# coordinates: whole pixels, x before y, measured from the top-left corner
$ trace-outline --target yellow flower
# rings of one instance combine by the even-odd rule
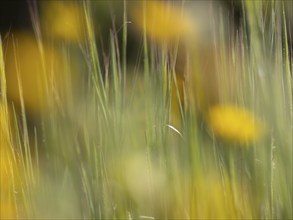
[[[133,22],[139,30],[143,32],[145,30],[147,35],[153,40],[160,42],[170,41],[178,39],[178,37],[182,37],[193,36],[194,30],[194,26],[193,21],[187,14],[182,11],[180,7],[176,7],[170,4],[166,4],[158,1],[147,1],[144,8],[142,3],[139,7],[134,8],[133,13]],[[143,27],[145,22],[145,28]],[[144,11],[145,13],[145,19],[144,16]]]
[[[77,3],[65,1],[47,1],[43,3],[42,23],[42,26],[47,33],[48,34],[56,39],[66,40],[70,42],[77,42],[82,39],[83,39],[84,35],[83,36],[84,31],[83,26],[84,28],[82,17],[83,19],[83,15],[82,8]]]
[[[17,219],[17,217],[15,207],[12,203],[4,202],[1,201],[0,208],[0,219]]]
[[[175,203],[171,210],[172,214],[172,218],[179,219],[234,219],[253,218],[256,214],[256,210],[253,209],[254,205],[251,192],[249,185],[244,182],[241,183],[236,180],[232,181],[225,172],[220,176],[215,173],[207,171],[205,174],[187,182],[184,191],[181,193],[185,196],[181,201],[174,199]]]
[[[226,177],[222,179],[218,178],[214,177],[205,177],[202,179],[195,181],[193,189],[191,209],[191,218],[208,219],[231,219],[248,218],[252,218],[253,214],[251,197],[247,190],[238,183],[234,183]]]
[[[35,36],[27,32],[18,32],[13,34],[15,42],[10,39],[4,42],[4,48],[6,52],[5,57],[5,68],[7,88],[7,95],[8,99],[13,101],[15,105],[19,107],[21,104],[21,97],[22,95],[26,111],[31,115],[38,115],[46,109],[48,109],[48,97],[55,92],[62,88],[65,78],[66,73],[63,62],[64,60],[61,54],[54,48],[47,45],[43,44],[43,50],[41,52]],[[18,79],[20,79],[21,91],[19,90]],[[20,92],[22,92],[21,96],[20,97]]]
[[[218,105],[210,108],[208,115],[208,122],[210,127],[213,131],[215,135],[226,140],[230,141],[234,141],[242,143],[248,143],[253,141],[257,139],[261,136],[262,132],[262,126],[260,122],[246,109],[231,105]]]
[[[16,159],[12,156],[14,155],[12,143],[10,136],[11,127],[9,126],[8,113],[5,108],[3,103],[0,107],[0,186],[1,198],[5,197],[19,185],[19,174]]]
[[[6,194],[11,191],[14,190],[15,185],[19,183],[16,183],[16,182],[18,178],[18,173],[17,171],[15,162],[10,152],[8,151],[11,149],[2,149],[6,146],[1,146],[0,153],[0,167],[0,184],[1,184],[0,188],[1,194],[5,193]],[[4,142],[0,143],[3,144],[3,143]]]
[[[13,138],[12,129],[9,122],[9,113],[7,108],[6,103],[1,103],[0,106],[0,196],[0,219],[15,219],[19,216],[20,212],[21,202],[21,177],[20,168],[14,148],[12,138]]]

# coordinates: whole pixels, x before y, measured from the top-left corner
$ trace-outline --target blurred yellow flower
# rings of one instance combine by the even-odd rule
[[[5,68],[7,88],[7,95],[8,99],[13,101],[15,105],[19,107],[21,103],[20,94],[21,91],[26,111],[32,115],[37,115],[47,108],[48,110],[48,102],[47,98],[54,92],[59,91],[64,82],[66,73],[64,69],[64,60],[60,53],[54,48],[44,44],[42,45],[43,51],[40,50],[38,43],[34,35],[27,32],[19,32],[13,34],[15,42],[10,39],[4,42],[5,56]],[[19,77],[22,91],[19,90],[18,79]]]
[[[210,127],[213,131],[215,135],[226,140],[230,141],[234,141],[242,143],[248,143],[253,141],[259,138],[263,132],[263,127],[261,123],[247,110],[233,105],[217,105],[212,107],[211,107],[208,113],[208,122]]]
[[[241,185],[236,182],[232,182],[228,177],[222,177],[220,178],[215,175],[211,175],[213,176],[203,177],[195,181],[192,189],[191,204],[191,219],[231,219],[252,218],[254,214],[253,213],[251,196],[249,192],[245,186]]]
[[[18,178],[18,173],[16,167],[16,165],[11,153],[9,151],[11,150],[6,147],[6,149],[3,148],[6,146],[1,146],[0,153],[0,167],[0,184],[1,184],[0,188],[1,194],[6,193],[6,195],[9,191],[14,190],[15,185],[17,185],[16,181]],[[3,144],[3,143],[4,142],[0,143]]]
[[[9,125],[8,116],[8,112],[5,111],[4,105],[1,105],[0,108],[0,185],[1,199],[6,195],[7,195],[12,191],[19,185],[19,175],[15,158],[13,156],[13,148],[12,143],[10,139],[10,133],[11,129]]]
[[[17,219],[17,213],[15,207],[12,203],[4,202],[1,201],[0,208],[0,219]]]
[[[165,42],[175,40],[179,37],[184,37],[193,36],[194,32],[194,22],[187,14],[183,12],[180,7],[175,7],[174,5],[163,3],[159,1],[147,1],[144,9],[144,4],[140,4],[140,6],[134,8],[133,13],[133,22],[139,30],[143,32],[145,30],[147,35],[153,40],[160,42]]]
[[[9,113],[7,108],[6,103],[1,103],[0,106],[0,196],[0,219],[16,219],[20,213],[16,210],[22,205],[19,199],[21,195],[20,191],[21,181],[19,166],[17,159],[17,156],[13,147],[12,138],[12,129],[9,122]]]
[[[83,36],[84,31],[83,26],[84,28],[83,21],[83,12],[81,6],[77,3],[70,1],[46,1],[42,3],[43,8],[41,20],[42,26],[48,35],[56,39],[65,40],[71,42],[77,42],[83,39],[84,35]]]

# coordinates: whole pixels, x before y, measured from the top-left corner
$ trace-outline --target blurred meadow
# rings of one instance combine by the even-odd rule
[[[136,1],[125,0],[113,1],[65,1],[2,1],[0,8],[0,219],[286,219],[293,219],[293,78],[293,1],[270,0],[262,1],[167,1],[144,0]]]

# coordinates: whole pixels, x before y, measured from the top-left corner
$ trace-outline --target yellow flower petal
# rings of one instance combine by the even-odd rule
[[[208,122],[210,127],[213,131],[215,135],[226,140],[231,141],[235,141],[245,143],[251,142],[257,139],[261,136],[262,132],[262,126],[250,112],[243,108],[231,105],[218,105],[211,108],[208,113]]]

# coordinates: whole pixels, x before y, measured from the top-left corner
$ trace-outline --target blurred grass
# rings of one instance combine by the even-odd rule
[[[224,12],[213,13],[209,38],[205,39],[190,37],[190,32],[178,33],[172,30],[182,31],[181,22],[191,22],[184,5],[152,1],[151,8],[146,1],[137,6],[124,1],[122,32],[115,24],[110,30],[109,51],[99,50],[93,18],[91,2],[86,1],[78,6],[78,16],[83,18],[84,30],[79,26],[66,37],[58,25],[56,39],[70,44],[55,44],[37,35],[29,40],[16,35],[11,49],[4,50],[2,40],[0,44],[1,120],[1,218],[35,218],[148,219],[163,218],[212,219],[241,218],[292,219],[292,145],[293,124],[292,111],[292,52],[288,45],[287,14],[284,9],[285,2],[246,1],[243,5],[244,22],[235,33],[227,27]],[[140,35],[142,55],[133,70],[127,61],[128,30],[129,18]],[[62,10],[75,10],[64,14],[65,20],[77,13],[71,1],[71,7],[62,6]],[[159,26],[155,28],[153,17],[162,10],[169,16],[160,16]],[[29,114],[35,115],[38,110],[38,125],[29,126]],[[130,10],[135,10],[134,17],[127,15]],[[83,68],[74,68],[78,60]],[[29,48],[25,47],[27,40],[31,42]],[[54,39],[54,31],[47,35]],[[122,52],[119,40],[122,35]],[[32,66],[41,70],[33,71]],[[15,71],[8,69],[12,65]],[[38,92],[38,85],[43,92]]]

